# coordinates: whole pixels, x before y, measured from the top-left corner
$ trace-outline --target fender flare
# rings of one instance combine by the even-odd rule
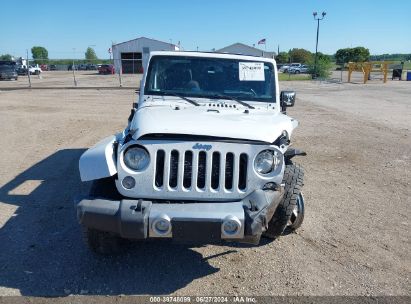
[[[117,173],[116,158],[116,153],[115,148],[117,144],[116,138],[115,134],[102,140],[82,154],[79,160],[79,165],[80,177],[82,181],[89,181],[103,178],[112,176]]]

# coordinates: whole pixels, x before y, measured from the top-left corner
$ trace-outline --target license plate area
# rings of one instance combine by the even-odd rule
[[[191,219],[189,220],[180,219],[176,220],[172,220],[172,229],[173,241],[181,243],[206,243],[221,242],[221,221],[194,221]]]

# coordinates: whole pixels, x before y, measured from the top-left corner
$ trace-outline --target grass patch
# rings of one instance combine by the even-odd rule
[[[281,81],[288,81],[288,80],[292,81],[296,81],[311,80],[311,75],[305,74],[293,74],[283,73],[279,73],[278,76],[278,80]]]

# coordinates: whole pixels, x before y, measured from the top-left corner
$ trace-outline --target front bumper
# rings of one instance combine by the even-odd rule
[[[171,238],[175,241],[186,243],[218,243],[222,241],[233,241],[257,244],[269,221],[272,217],[283,195],[283,189],[281,186],[278,191],[270,190],[256,190],[242,200],[235,202],[193,202],[163,203],[133,199],[112,200],[101,198],[87,197],[76,202],[77,216],[79,223],[90,228],[114,233],[124,238],[133,239],[162,238]]]

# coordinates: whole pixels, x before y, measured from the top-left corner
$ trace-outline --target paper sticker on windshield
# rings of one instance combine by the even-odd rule
[[[264,64],[261,62],[239,62],[239,80],[242,81],[264,81],[265,79],[264,68]]]

